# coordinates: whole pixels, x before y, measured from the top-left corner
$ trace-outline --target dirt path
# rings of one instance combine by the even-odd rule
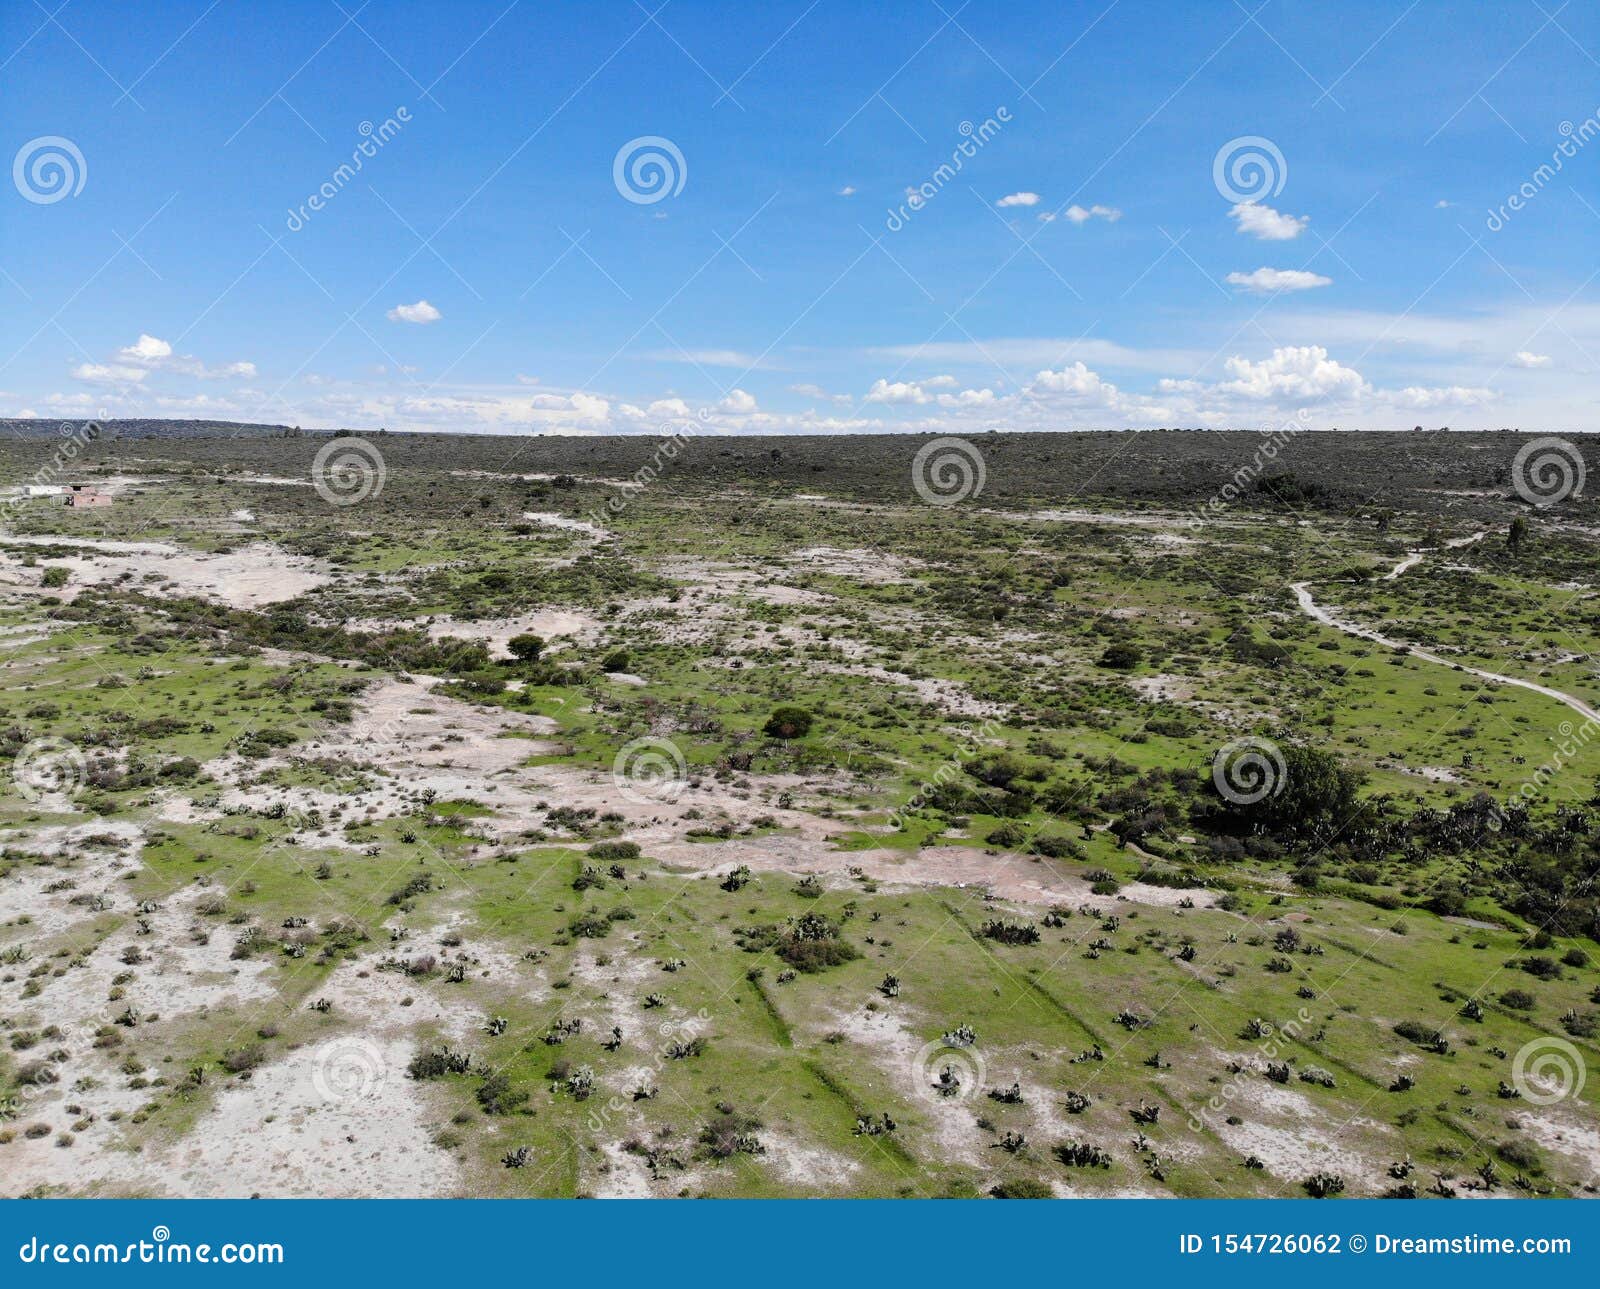
[[[1316,603],[1310,591],[1310,581],[1290,584],[1301,610],[1317,621],[1351,636],[1408,653],[1423,660],[1462,671],[1488,681],[1518,687],[1553,699],[1567,706],[1588,721],[1600,724],[1600,712],[1575,696],[1549,686],[1461,663],[1410,643],[1389,637],[1373,629],[1359,625]],[[1409,552],[1383,579],[1389,581],[1396,580],[1406,571],[1422,562],[1429,550]],[[1447,541],[1441,549],[1455,549],[1480,541],[1486,534],[1482,530],[1469,537]]]

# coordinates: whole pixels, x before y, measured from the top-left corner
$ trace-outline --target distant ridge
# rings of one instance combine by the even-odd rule
[[[173,439],[283,435],[293,428],[282,424],[246,423],[218,420],[58,418],[40,417],[36,418],[0,418],[5,436],[32,439],[68,437],[83,426],[94,423],[101,427],[103,439]]]

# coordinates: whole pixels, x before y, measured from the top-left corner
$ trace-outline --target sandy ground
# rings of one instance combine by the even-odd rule
[[[427,633],[432,640],[447,637],[484,642],[495,656],[505,658],[510,656],[506,643],[514,636],[530,633],[544,638],[551,653],[570,643],[589,643],[599,635],[603,625],[591,615],[570,610],[545,609],[512,618],[464,620],[445,614],[432,617],[426,624]],[[419,626],[415,620],[389,619],[353,619],[345,624],[350,630],[376,632]]]
[[[203,1131],[193,1132],[155,1161],[174,1194],[196,1197],[255,1195],[291,1198],[354,1197],[385,1198],[444,1196],[457,1192],[459,1181],[453,1156],[431,1144],[423,1092],[404,1072],[416,1044],[407,1037],[374,1037],[369,1026],[360,1036],[336,1037],[292,1051],[286,1058],[257,1070],[249,1082],[233,1081],[209,1111]]]
[[[75,587],[125,580],[141,591],[172,596],[200,596],[248,609],[292,599],[329,582],[332,576],[311,559],[293,555],[267,542],[257,542],[228,553],[195,552],[164,543],[31,536],[7,538],[8,542],[32,545],[67,545],[96,552],[92,554],[49,561],[72,570],[68,587],[55,593],[70,597]],[[43,575],[42,568],[26,569],[16,557],[0,556],[0,584],[35,588]]]

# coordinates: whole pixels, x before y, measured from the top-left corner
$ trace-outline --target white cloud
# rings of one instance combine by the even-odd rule
[[[142,332],[136,343],[119,350],[119,356],[131,362],[154,364],[170,357],[173,351],[171,345],[165,341]]]
[[[1229,216],[1237,221],[1239,233],[1270,241],[1291,240],[1299,236],[1309,223],[1309,216],[1296,216],[1280,213],[1262,203],[1238,203],[1230,209]]]
[[[1116,386],[1105,381],[1094,371],[1086,367],[1083,362],[1077,361],[1064,368],[1042,370],[1036,373],[1026,392],[1036,397],[1063,398],[1108,406],[1117,404],[1119,392]]]
[[[1224,368],[1232,379],[1221,384],[1217,389],[1253,400],[1319,401],[1337,397],[1354,398],[1368,391],[1370,387],[1360,373],[1332,359],[1325,348],[1320,346],[1278,347],[1269,359],[1254,363],[1240,356],[1229,357]]]
[[[837,191],[837,195],[843,197],[850,197],[856,194],[857,190],[853,185],[847,185]]]
[[[1303,270],[1287,270],[1262,267],[1250,273],[1234,272],[1228,274],[1226,280],[1231,284],[1254,293],[1301,291],[1331,285],[1331,278]]]
[[[1457,386],[1439,387],[1410,386],[1396,391],[1379,391],[1379,399],[1408,409],[1429,410],[1444,407],[1474,407],[1493,400],[1496,396],[1495,391],[1486,388]]]
[[[169,342],[142,332],[137,341],[117,351],[118,362],[108,367],[85,363],[81,369],[121,372],[131,363],[147,371],[160,371],[185,375],[205,380],[240,379],[254,379],[258,373],[255,364],[245,361],[233,362],[218,368],[210,368],[197,356],[176,354]],[[80,376],[79,379],[99,379],[103,377]]]
[[[871,403],[896,404],[925,404],[932,401],[932,396],[925,391],[920,384],[913,382],[890,382],[880,377],[871,387],[865,397],[865,401]]]
[[[386,315],[390,320],[415,324],[428,324],[440,320],[442,315],[438,309],[424,299],[412,304],[401,304],[389,310]]]
[[[76,380],[101,384],[121,384],[138,383],[144,381],[148,373],[146,368],[124,364],[99,364],[86,362],[73,369],[72,375]]]
[[[998,200],[996,204],[999,208],[1024,207],[1031,207],[1037,205],[1041,199],[1039,194],[1028,191],[1020,191],[1005,196]]]
[[[587,420],[603,420],[609,412],[610,404],[605,399],[582,393],[575,393],[567,399],[571,409],[581,418]]]
[[[757,410],[757,400],[744,389],[734,388],[718,405],[719,409],[732,414],[745,415],[753,413]]]
[[[1068,207],[1064,213],[1069,220],[1080,225],[1094,218],[1100,218],[1110,222],[1115,222],[1121,218],[1122,212],[1117,208],[1096,204],[1086,208],[1075,204]]]
[[[1531,369],[1549,368],[1553,363],[1549,356],[1537,354],[1524,350],[1517,352],[1512,359],[1512,364],[1520,368]]]
[[[529,376],[518,372],[515,379],[518,383],[523,385],[536,386],[541,383],[540,378],[536,376]]]
[[[849,405],[855,401],[850,395],[833,393],[813,382],[802,382],[787,386],[788,391],[804,397],[827,401],[841,405]]]
[[[1439,199],[1435,204],[1435,209],[1444,209],[1449,208],[1455,204],[1445,199]]]

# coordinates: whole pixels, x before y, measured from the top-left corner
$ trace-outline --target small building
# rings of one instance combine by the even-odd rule
[[[24,496],[31,498],[37,497],[58,496],[64,495],[68,489],[61,485],[37,484],[24,485],[22,492]]]
[[[67,507],[78,508],[107,506],[112,503],[112,497],[90,484],[68,484],[64,500]]]

